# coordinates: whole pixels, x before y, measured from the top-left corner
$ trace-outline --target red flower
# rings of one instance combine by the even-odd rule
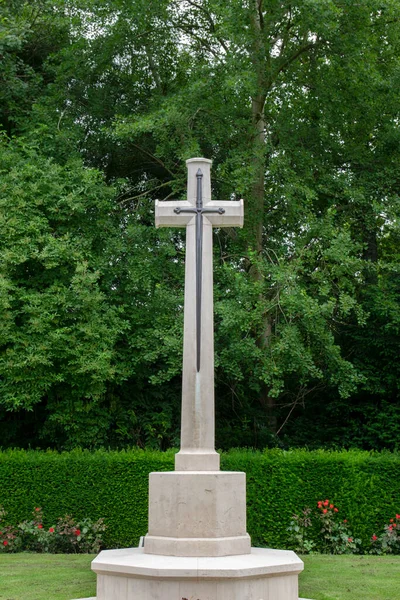
[[[324,508],[323,511],[324,515],[325,514],[328,512],[326,508]]]
[[[335,507],[334,510],[334,512],[338,512],[338,508]]]
[[[394,521],[394,520],[392,517],[390,520],[390,523],[393,523]]]
[[[400,520],[400,514],[396,514],[396,519]]]
[[[377,540],[377,536],[374,534],[373,533],[372,540],[375,541]]]
[[[40,507],[38,507],[34,509],[36,510],[34,511],[39,512],[41,510]]]
[[[6,540],[4,540],[3,543],[4,546],[7,546],[8,545],[8,541]]]
[[[42,529],[43,527],[42,523],[41,525],[40,523],[38,526],[39,529]]]
[[[347,520],[345,519],[344,518],[343,523],[347,523]]]
[[[75,535],[78,536],[82,533],[81,532],[79,529],[76,529],[74,532]]]
[[[349,537],[348,540],[348,542],[353,542],[353,538],[351,537]]]
[[[393,525],[394,529],[397,525],[395,522]]]
[[[323,504],[325,505],[323,506],[328,506],[329,502],[329,500],[325,500]]]
[[[388,530],[391,531],[393,530],[393,526],[391,524],[389,527],[388,525]]]
[[[332,505],[331,503],[329,506],[330,509],[333,509],[334,507],[333,503]]]
[[[318,501],[318,508],[321,508],[322,506],[322,501]]]
[[[55,531],[53,527],[50,527],[49,530],[49,532],[53,533]]]

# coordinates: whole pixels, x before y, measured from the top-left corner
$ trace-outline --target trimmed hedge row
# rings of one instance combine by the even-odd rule
[[[400,454],[353,451],[317,451],[295,450],[291,451],[269,450],[262,452],[233,450],[220,456],[222,470],[245,471],[247,475],[248,530],[254,546],[290,547],[287,530],[292,514],[307,506],[315,507],[318,500],[327,498],[340,508],[340,516],[347,519],[355,537],[361,538],[364,548],[368,549],[371,535],[381,530],[384,523],[400,511]],[[0,504],[8,511],[7,519],[14,524],[29,518],[34,507],[42,506],[47,525],[53,525],[59,516],[70,514],[79,519],[86,517],[93,519],[104,517],[107,524],[105,542],[108,547],[137,546],[139,537],[147,532],[148,474],[152,471],[173,470],[174,452],[133,451],[74,451],[67,453],[9,450],[0,453]]]

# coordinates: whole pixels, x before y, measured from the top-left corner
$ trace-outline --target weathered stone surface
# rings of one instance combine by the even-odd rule
[[[223,556],[250,553],[251,546],[249,537],[246,531],[246,485],[245,474],[240,472],[178,472],[150,473],[149,501],[149,530],[145,540],[145,553],[175,556]]]
[[[187,201],[156,202],[156,226],[187,227],[186,246],[181,448],[175,459],[175,471],[170,473],[151,473],[150,478],[149,503],[149,530],[142,548],[102,551],[92,564],[92,568],[97,574],[97,600],[298,600],[298,574],[303,568],[303,563],[293,552],[267,549],[251,549],[246,527],[245,473],[219,472],[219,454],[215,451],[213,305],[212,227],[243,226],[243,202],[211,201],[210,161],[202,158],[187,160],[188,174]]]
[[[303,568],[303,563],[293,552],[264,549],[252,549],[251,554],[226,557],[170,557],[145,554],[142,549],[129,549],[125,550],[104,551],[93,561],[92,568],[98,575],[97,600],[130,600],[134,598],[150,600],[179,600],[192,598],[202,600],[298,600],[298,574]]]
[[[155,213],[156,227],[186,227],[184,334],[182,390],[181,447],[175,458],[175,470],[180,471],[214,471],[219,469],[220,459],[215,449],[214,382],[213,290],[213,263],[212,226],[224,227],[243,226],[243,201],[211,201],[210,159],[195,158],[186,161],[188,170],[187,201],[177,201],[156,202]],[[184,213],[187,208],[196,208],[197,190],[197,174],[200,168],[202,176],[202,204],[204,208],[223,209],[223,214],[215,213],[205,213],[202,217],[201,305],[200,353],[201,357],[201,368],[197,371],[197,329],[196,308],[198,300],[198,291],[196,283],[196,217],[194,213]],[[183,211],[176,215],[175,209]]]

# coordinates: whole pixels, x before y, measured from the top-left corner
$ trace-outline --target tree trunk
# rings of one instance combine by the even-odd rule
[[[253,176],[251,205],[247,215],[248,227],[250,238],[250,247],[258,259],[261,259],[263,247],[264,197],[265,192],[266,148],[265,144],[266,138],[265,108],[266,94],[268,87],[269,57],[266,53],[263,35],[262,0],[254,0],[253,25],[254,40],[253,53],[253,63],[257,80],[257,92],[252,99],[252,122],[254,130],[253,143],[253,163],[252,168]],[[274,434],[277,430],[277,422],[275,414],[275,398],[270,397],[268,385],[263,384],[259,398],[260,403],[266,411],[270,431]],[[270,344],[272,329],[271,317],[267,313],[263,320],[260,334],[256,342],[262,350],[266,352]],[[250,273],[255,281],[260,281],[262,277],[259,260],[255,261],[250,268]]]

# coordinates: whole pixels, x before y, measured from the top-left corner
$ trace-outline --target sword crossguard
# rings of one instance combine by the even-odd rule
[[[174,209],[174,213],[179,215],[181,213],[193,213],[202,214],[213,213],[217,212],[221,215],[225,213],[225,209],[221,207],[217,208],[186,208],[188,209],[178,207]]]

